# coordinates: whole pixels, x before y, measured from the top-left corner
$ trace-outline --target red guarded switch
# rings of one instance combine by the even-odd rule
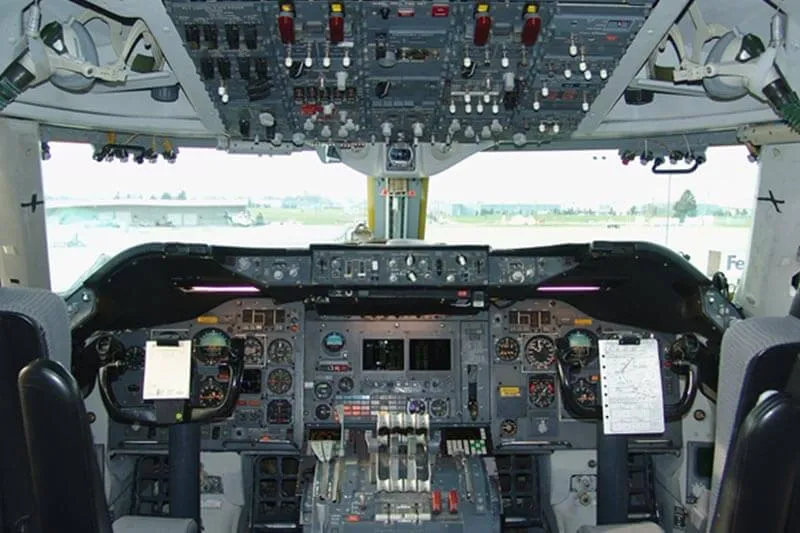
[[[527,15],[524,21],[521,38],[523,46],[532,47],[537,41],[541,30],[541,18],[537,15]]]
[[[479,13],[475,19],[474,35],[473,40],[475,46],[484,46],[488,41],[492,23],[491,17],[487,14]]]

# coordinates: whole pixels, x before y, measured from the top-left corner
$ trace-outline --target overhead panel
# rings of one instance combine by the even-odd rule
[[[559,2],[548,1],[464,2],[407,2],[233,1],[197,2],[166,0],[168,11],[185,41],[187,49],[222,118],[227,134],[235,140],[302,145],[322,143],[337,145],[340,150],[356,149],[368,143],[413,144],[417,142],[512,142],[519,145],[565,139],[570,136],[594,102],[647,17],[652,0]]]

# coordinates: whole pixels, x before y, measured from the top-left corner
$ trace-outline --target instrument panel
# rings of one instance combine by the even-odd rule
[[[246,450],[279,444],[301,447],[311,429],[372,428],[379,413],[390,411],[429,415],[432,428],[478,428],[489,433],[495,450],[506,448],[531,452],[542,450],[595,448],[596,424],[575,419],[565,406],[557,365],[561,363],[567,383],[563,384],[580,405],[595,406],[599,393],[598,340],[633,336],[658,339],[665,370],[662,376],[666,404],[675,403],[682,392],[678,375],[668,371],[670,348],[677,337],[594,320],[570,305],[552,299],[531,299],[459,315],[379,316],[326,316],[300,302],[281,304],[266,298],[234,299],[192,320],[142,330],[109,332],[94,339],[93,347],[101,357],[122,359],[128,369],[112,386],[124,407],[143,404],[141,386],[145,361],[145,343],[149,340],[191,340],[196,369],[193,379],[193,403],[207,407],[218,405],[226,395],[229,377],[224,366],[233,349],[241,351],[245,366],[238,404],[231,418],[202,426],[204,450]],[[111,423],[110,445],[118,450],[165,446],[167,434],[165,429]],[[664,435],[638,441],[632,436],[630,445],[633,450],[664,450],[681,446],[680,423],[670,423]]]
[[[309,312],[306,342],[304,416],[309,426],[352,425],[373,426],[376,415],[382,411],[405,412],[411,414],[429,414],[434,426],[486,423],[489,419],[488,389],[490,374],[490,362],[488,356],[488,324],[484,313],[466,318],[447,316],[424,316],[366,320],[362,317],[319,317]]]
[[[202,429],[204,449],[225,449],[247,447],[262,442],[294,442],[295,435],[302,435],[302,419],[295,416],[298,383],[303,383],[301,374],[304,349],[304,308],[302,304],[279,305],[269,299],[256,298],[233,300],[193,320],[135,331],[111,332],[95,341],[98,350],[120,352],[128,368],[112,386],[123,407],[143,404],[141,387],[145,360],[145,343],[149,340],[192,340],[192,358],[197,363],[192,386],[193,404],[213,408],[221,403],[227,391],[229,376],[225,365],[233,349],[240,349],[244,360],[244,369],[239,400],[233,416],[227,420],[204,425]],[[112,424],[110,432],[112,446],[159,446],[166,442],[166,429]]]
[[[658,339],[663,370],[662,377],[665,404],[675,404],[681,395],[679,377],[668,370],[670,349],[675,337],[595,320],[573,307],[556,300],[532,299],[516,303],[506,309],[492,308],[491,315],[492,369],[492,434],[496,445],[537,449],[557,449],[594,448],[596,440],[595,426],[574,418],[565,407],[561,391],[562,384],[568,389],[576,402],[584,406],[596,406],[600,393],[599,340],[632,337]],[[680,423],[667,424],[665,435],[657,438],[631,439],[630,447],[680,448]],[[560,383],[557,364],[562,364],[567,383]]]

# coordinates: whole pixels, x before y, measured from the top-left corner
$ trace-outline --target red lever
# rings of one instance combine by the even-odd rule
[[[441,513],[442,509],[442,498],[441,491],[437,489],[433,492],[432,497],[432,512],[435,514]]]
[[[456,490],[450,490],[448,494],[448,501],[449,511],[452,515],[458,512],[458,494]]]

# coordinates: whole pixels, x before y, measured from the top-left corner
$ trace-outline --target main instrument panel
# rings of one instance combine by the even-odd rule
[[[572,417],[561,396],[564,388],[582,405],[595,405],[599,394],[598,340],[624,337],[657,338],[664,369],[662,375],[665,404],[676,403],[681,388],[678,376],[668,370],[671,351],[681,338],[595,320],[574,307],[553,299],[526,299],[505,307],[494,305],[462,315],[322,315],[302,302],[282,303],[263,298],[240,298],[229,301],[192,320],[145,329],[102,333],[93,340],[93,347],[101,357],[123,359],[127,369],[113,385],[117,397],[124,406],[142,405],[142,383],[146,340],[190,340],[197,369],[193,378],[193,403],[207,407],[217,405],[224,399],[229,379],[225,364],[234,349],[241,353],[245,366],[238,404],[232,417],[202,426],[204,450],[249,450],[279,445],[302,446],[311,431],[371,428],[382,413],[426,415],[433,429],[471,428],[480,431],[497,451],[504,448],[527,451],[595,448],[596,425]],[[110,446],[120,450],[165,446],[167,435],[164,429],[111,423]],[[669,424],[663,436],[631,439],[632,450],[663,450],[681,446],[680,424]],[[561,383],[557,367],[565,368],[565,383]]]

